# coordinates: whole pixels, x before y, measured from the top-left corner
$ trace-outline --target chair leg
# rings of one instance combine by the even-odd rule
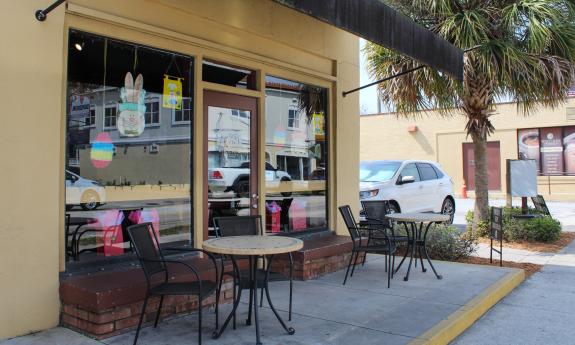
[[[202,343],[202,307],[201,290],[199,295],[198,293],[198,345],[201,345]]]
[[[350,276],[351,277],[353,276],[355,268],[357,265],[357,261],[359,257],[359,252],[356,252],[356,254],[352,269]],[[366,254],[365,252],[364,256]]]
[[[350,268],[353,261],[354,255],[355,255],[355,251],[352,251],[351,255],[350,256],[350,261],[349,261],[344,280],[343,285],[345,285],[347,280]]]
[[[235,304],[236,298],[236,289],[237,289],[239,285],[235,276],[233,278],[234,282],[233,287],[233,300]],[[233,327],[234,331],[237,327],[236,320],[236,312],[234,309],[233,320]]]
[[[289,309],[288,320],[292,322],[292,310],[293,290],[293,260],[292,253],[289,253],[290,266],[289,269],[289,286],[290,284],[289,291]]]
[[[386,273],[388,270],[388,255],[386,254],[384,254],[385,261],[384,270]]]
[[[385,262],[387,266],[387,260],[389,260],[389,270],[387,270],[387,289],[388,287],[388,290],[391,285],[391,273],[393,270],[393,268],[391,266],[391,253],[390,255],[386,255]]]
[[[391,276],[393,279],[395,272],[395,253],[394,253],[392,258],[391,271]]]
[[[142,308],[142,310],[138,324],[134,340],[133,345],[136,345],[143,320],[145,313],[149,296],[148,295],[147,291],[146,294],[144,302]]]
[[[154,324],[154,328],[156,328],[157,327],[160,316],[163,303],[164,297],[164,295],[161,295],[160,300],[159,306],[157,311],[155,320]]]

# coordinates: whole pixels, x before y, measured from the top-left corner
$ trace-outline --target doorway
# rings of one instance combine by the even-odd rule
[[[486,153],[487,155],[488,177],[488,190],[498,191],[501,190],[501,170],[500,145],[500,141],[493,141],[491,142],[487,142],[487,149]],[[464,179],[468,190],[475,190],[475,161],[474,156],[473,143],[463,143],[463,159]]]
[[[206,171],[204,199],[207,206],[204,213],[204,239],[213,234],[213,217],[225,216],[259,215],[258,206],[259,195],[258,184],[258,151],[257,102],[256,98],[213,91],[204,91],[203,111],[204,121],[204,164]]]

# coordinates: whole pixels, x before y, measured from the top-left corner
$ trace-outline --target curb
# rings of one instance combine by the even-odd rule
[[[502,278],[490,286],[456,311],[408,344],[410,345],[440,345],[447,344],[462,333],[499,301],[525,280],[525,272],[521,269],[511,269],[512,271],[508,273]]]

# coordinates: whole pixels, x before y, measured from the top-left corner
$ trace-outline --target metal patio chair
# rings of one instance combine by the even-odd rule
[[[148,302],[149,296],[160,296],[160,301],[153,327],[157,327],[165,295],[196,295],[198,298],[198,344],[201,345],[202,337],[201,327],[202,325],[202,301],[208,297],[213,293],[217,293],[218,285],[217,280],[219,276],[218,271],[218,266],[214,257],[212,254],[200,249],[190,248],[172,248],[168,250],[173,250],[191,252],[200,252],[209,257],[214,265],[215,273],[215,280],[202,280],[199,271],[188,263],[175,260],[167,260],[164,256],[158,240],[155,234],[152,223],[143,223],[135,225],[131,225],[127,229],[137,255],[139,259],[146,278],[147,286],[146,293],[133,344],[136,345]],[[178,265],[185,267],[196,279],[184,282],[180,281],[173,282],[170,278],[168,266],[173,266]],[[218,326],[218,303],[216,302],[215,310],[216,318],[216,330]],[[163,275],[163,279],[159,281],[153,278]]]
[[[387,215],[392,213],[389,200],[366,200],[361,202],[362,207],[365,216],[365,220],[362,224],[362,228],[380,228],[387,229],[389,233],[393,236],[393,240],[397,244],[402,242],[407,244],[409,241],[409,236],[399,236],[395,234],[394,228],[394,222],[387,218]],[[382,238],[377,232],[367,231],[368,239],[368,245],[372,242],[385,241],[385,237]],[[392,269],[395,265],[395,257],[394,255],[392,265]],[[364,265],[366,260],[366,254],[363,259],[362,265]],[[386,271],[387,269],[387,260],[386,262]],[[394,274],[392,271],[392,278]]]
[[[353,265],[350,277],[353,275],[360,252],[365,254],[369,253],[384,254],[386,258],[386,266],[392,267],[392,258],[396,251],[396,245],[393,236],[386,235],[389,230],[383,227],[371,228],[367,228],[368,231],[373,232],[373,236],[377,236],[380,240],[380,243],[369,243],[363,244],[363,239],[361,235],[361,229],[356,222],[349,205],[345,205],[338,208],[343,218],[352,240],[353,244],[352,252],[344,280],[343,285],[345,285],[349,274],[350,268]],[[387,269],[387,284],[389,289],[393,269]]]
[[[262,219],[260,215],[252,216],[248,216],[214,217],[214,226],[216,237],[239,236],[248,235],[259,236],[263,235]],[[262,280],[257,282],[257,286],[261,288],[260,306],[263,306],[263,289],[269,282],[289,280],[290,287],[289,290],[289,305],[288,320],[292,320],[293,281],[293,258],[291,253],[287,253],[290,264],[289,271],[289,277],[286,278],[282,273],[271,271],[271,261],[268,261],[267,267],[261,271],[258,275]],[[221,291],[221,286],[224,275],[232,276],[234,280],[233,298],[235,301],[236,295],[236,288],[246,289],[250,289],[249,282],[249,270],[240,270],[240,277],[236,276],[235,271],[230,271],[224,272],[224,262],[226,258],[224,257],[222,261],[222,266],[220,280],[220,287],[217,291]],[[250,293],[250,301],[248,314],[248,318],[245,323],[250,325],[252,312],[253,297]],[[234,320],[233,327],[236,328],[235,315]],[[235,260],[243,258],[236,255]],[[238,283],[242,283],[240,287]]]

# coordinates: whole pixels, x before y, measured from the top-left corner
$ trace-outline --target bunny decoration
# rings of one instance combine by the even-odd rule
[[[125,77],[125,86],[121,89],[120,96],[122,101],[119,105],[119,113],[117,121],[117,126],[118,130],[122,136],[133,137],[137,137],[143,133],[145,126],[145,117],[146,107],[144,103],[145,95],[145,91],[143,88],[143,76],[139,73],[134,84],[133,75],[129,71]]]

